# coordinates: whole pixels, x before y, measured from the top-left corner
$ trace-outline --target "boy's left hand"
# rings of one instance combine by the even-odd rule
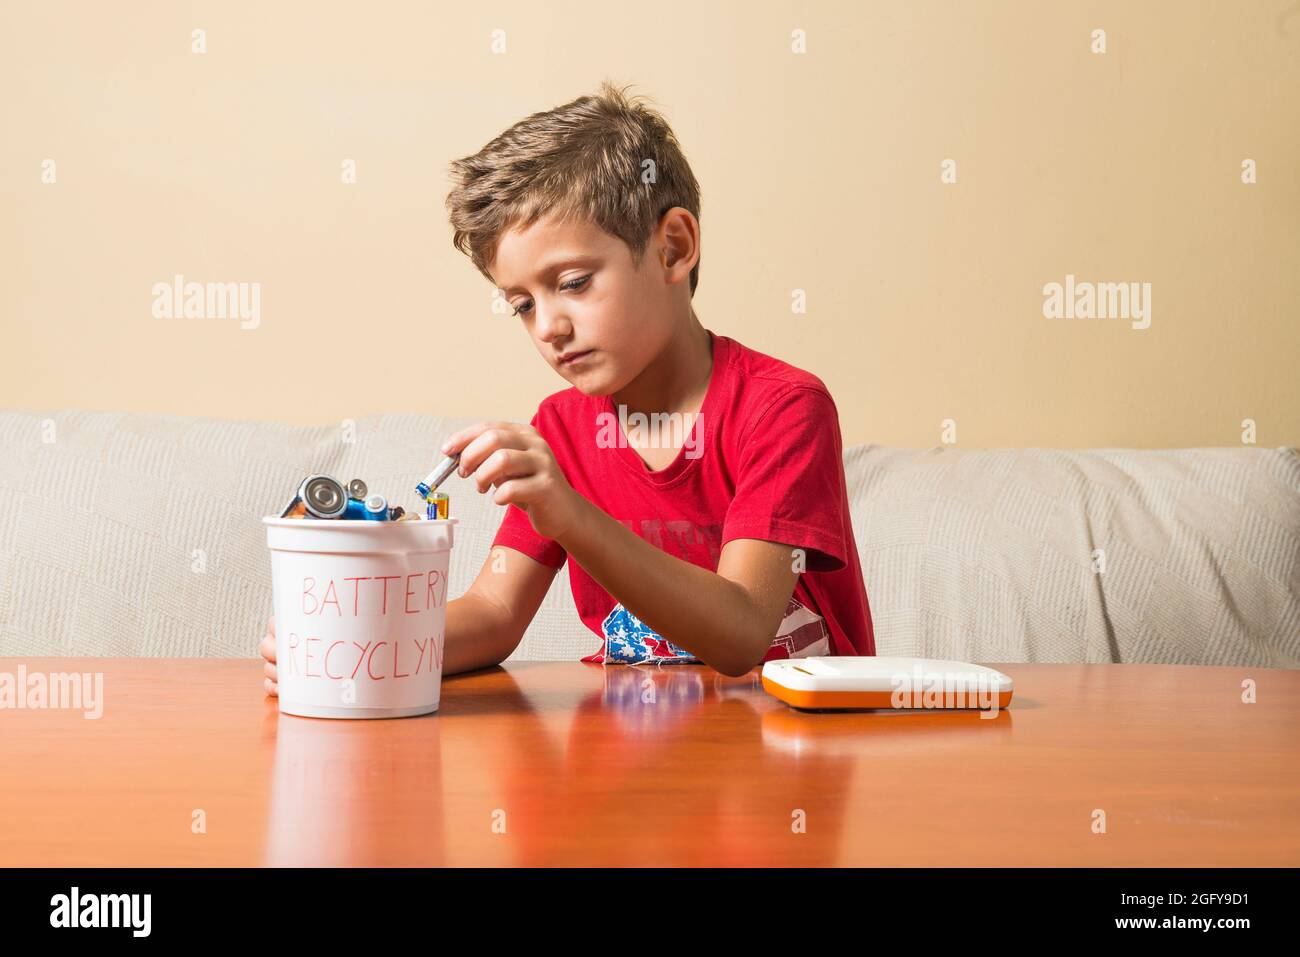
[[[479,422],[448,437],[441,447],[443,454],[461,453],[458,474],[472,479],[481,494],[496,485],[493,500],[499,505],[515,504],[526,513],[538,535],[559,540],[575,522],[583,500],[567,481],[547,443],[532,426],[508,422]]]

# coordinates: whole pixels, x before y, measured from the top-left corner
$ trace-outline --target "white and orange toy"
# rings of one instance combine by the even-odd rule
[[[769,660],[763,664],[761,675],[764,690],[793,707],[806,710],[839,709],[922,709],[933,708],[994,710],[1008,708],[1014,687],[1011,677],[988,667],[964,662],[906,657],[852,656],[819,656],[802,658]]]

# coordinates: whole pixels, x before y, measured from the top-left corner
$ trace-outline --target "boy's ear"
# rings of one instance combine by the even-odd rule
[[[696,244],[695,234],[689,212],[679,207],[673,207],[664,213],[665,219],[661,224],[662,240],[660,260],[663,268],[668,269],[683,260],[689,259]]]
[[[680,257],[679,253],[675,251],[670,247],[666,246],[663,251],[662,260],[662,265],[665,270],[669,270]]]

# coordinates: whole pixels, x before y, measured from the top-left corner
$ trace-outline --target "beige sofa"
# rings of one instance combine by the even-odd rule
[[[845,464],[853,521],[881,653],[995,662],[1136,662],[1300,667],[1300,456],[1295,449],[1097,450],[907,450],[862,446],[846,450]],[[65,412],[0,412],[0,656],[254,656],[272,603],[262,516],[278,510],[304,475],[315,472],[362,478],[398,503],[414,504],[413,484],[431,467],[438,439],[466,422],[423,415],[374,416],[335,427],[305,427],[154,415]],[[597,644],[575,615],[563,571],[513,659],[577,659]],[[459,523],[451,570],[453,595],[467,587],[481,564],[504,510],[454,478],[448,488]]]

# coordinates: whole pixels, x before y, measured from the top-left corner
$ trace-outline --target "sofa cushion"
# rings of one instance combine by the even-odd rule
[[[1295,449],[1213,448],[1185,450],[901,450],[862,445],[845,452],[846,477],[879,653],[1001,662],[1131,662],[1300,667],[1300,456]]]

